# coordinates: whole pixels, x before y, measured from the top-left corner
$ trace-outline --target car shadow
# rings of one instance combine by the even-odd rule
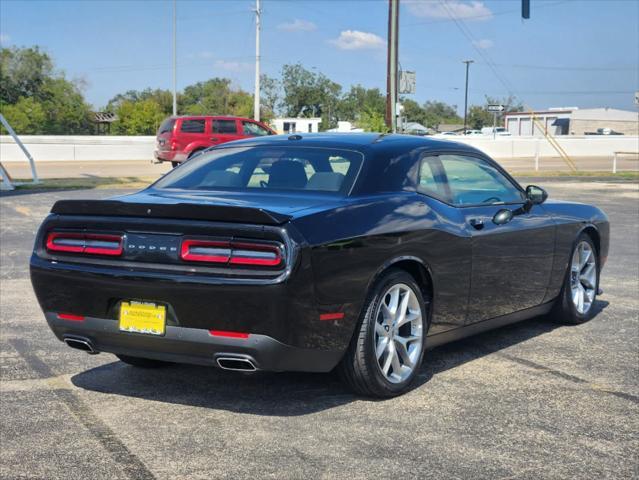
[[[71,380],[76,387],[86,390],[175,404],[267,416],[299,416],[329,409],[355,401],[380,401],[354,395],[340,381],[335,371],[323,374],[303,373],[282,373],[260,372],[247,374],[225,371],[216,368],[185,365],[174,365],[157,369],[139,369],[116,361],[74,375]],[[542,317],[538,317],[458,341],[427,351],[424,363],[413,388],[420,388],[435,375],[562,327]],[[608,302],[599,301],[592,307],[597,309],[597,314],[607,306]]]

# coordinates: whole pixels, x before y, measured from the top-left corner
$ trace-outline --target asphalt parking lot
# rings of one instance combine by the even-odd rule
[[[91,356],[69,349],[51,334],[33,295],[28,274],[28,260],[37,226],[57,198],[104,198],[124,191],[92,190],[6,195],[0,198],[0,373],[0,478],[76,479],[359,478],[534,479],[639,478],[639,184],[633,183],[541,181],[552,197],[593,203],[606,210],[612,223],[610,256],[600,283],[605,292],[596,305],[597,316],[581,326],[557,326],[538,318],[428,351],[416,388],[400,398],[378,402],[350,395],[333,374],[237,374],[210,368],[175,366],[153,372],[126,366],[109,354]]]

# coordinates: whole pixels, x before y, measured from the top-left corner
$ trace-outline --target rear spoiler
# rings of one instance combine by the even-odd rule
[[[133,203],[114,200],[62,200],[56,202],[52,208],[50,213],[65,215],[114,216],[127,216],[153,218],[163,218],[193,220],[202,220],[241,223],[248,223],[270,225],[280,225],[290,220],[291,216],[257,208],[217,205],[195,204],[190,203],[158,204]]]

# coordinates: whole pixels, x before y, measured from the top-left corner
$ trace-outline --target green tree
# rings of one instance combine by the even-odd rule
[[[137,102],[147,100],[154,100],[160,107],[160,108],[165,115],[171,115],[173,110],[173,94],[168,90],[147,88],[147,89],[140,91],[130,90],[122,94],[118,94],[109,101],[106,108],[107,111],[115,112],[121,103],[126,101],[133,102]],[[183,101],[182,95],[179,92],[177,95],[178,111],[182,105]]]
[[[90,106],[85,102],[82,93],[76,85],[62,77],[49,79],[43,84],[40,95],[43,108],[46,113],[46,120],[39,133],[60,135],[79,134],[88,134],[93,133],[93,129]]]
[[[385,116],[378,111],[368,108],[360,113],[359,119],[356,125],[368,132],[373,132],[386,133],[389,131],[385,122]]]
[[[469,108],[467,121],[469,128],[474,129],[480,129],[486,126],[491,126],[493,121],[493,114],[486,110],[485,106],[473,105]]]
[[[263,120],[268,120],[274,117],[277,113],[280,100],[280,81],[265,74],[260,75],[260,90],[261,110],[260,115]]]
[[[40,51],[38,47],[28,48],[1,48],[0,53],[0,104],[16,104],[21,97],[33,97],[38,95],[44,83],[53,76],[53,64],[51,59],[47,54]]]
[[[231,80],[217,77],[206,81],[187,86],[184,91],[182,111],[187,114],[200,115],[208,114],[211,115],[223,115],[252,116],[253,102],[253,96],[240,89],[235,89],[231,88]]]
[[[385,95],[377,88],[366,88],[360,85],[353,85],[350,89],[340,100],[338,106],[338,116],[340,120],[345,120],[355,122],[359,121],[363,113],[367,111],[369,116],[372,111],[384,117],[385,113],[386,103]]]
[[[125,100],[120,102],[115,113],[117,114],[118,120],[112,124],[112,131],[114,134],[127,135],[154,135],[160,124],[166,116],[160,105],[154,99],[149,99],[138,101],[133,101]]]
[[[18,134],[82,134],[91,133],[92,129],[90,107],[85,101],[79,84],[65,79],[64,74],[55,72],[51,58],[37,48],[13,48],[0,49],[0,110]]]
[[[286,115],[293,117],[322,117],[322,128],[335,126],[338,118],[338,107],[342,87],[321,73],[315,73],[308,70],[298,63],[293,65],[284,65],[282,69],[281,82],[283,93],[282,107]]]
[[[14,130],[18,133],[27,133],[38,132],[46,120],[46,114],[41,103],[33,98],[20,97],[15,104],[4,105],[2,112]]]

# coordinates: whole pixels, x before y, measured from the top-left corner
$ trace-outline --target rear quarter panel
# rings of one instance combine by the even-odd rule
[[[296,219],[292,222],[309,244],[317,301],[322,309],[342,309],[347,312],[347,328],[351,333],[362,309],[367,293],[377,277],[388,265],[403,259],[418,259],[431,274],[434,288],[432,333],[463,325],[469,290],[471,256],[470,239],[460,226],[464,219],[455,219],[458,214],[453,208],[415,193],[403,193],[364,198],[333,209]]]
[[[571,253],[577,238],[582,231],[594,229],[597,233],[595,241],[599,250],[600,270],[604,265],[608,256],[609,246],[609,223],[608,218],[602,210],[595,206],[573,202],[550,200],[543,204],[543,209],[551,215],[556,224],[557,228],[555,251],[552,274],[544,301],[550,301],[556,297],[561,290],[570,259]]]

